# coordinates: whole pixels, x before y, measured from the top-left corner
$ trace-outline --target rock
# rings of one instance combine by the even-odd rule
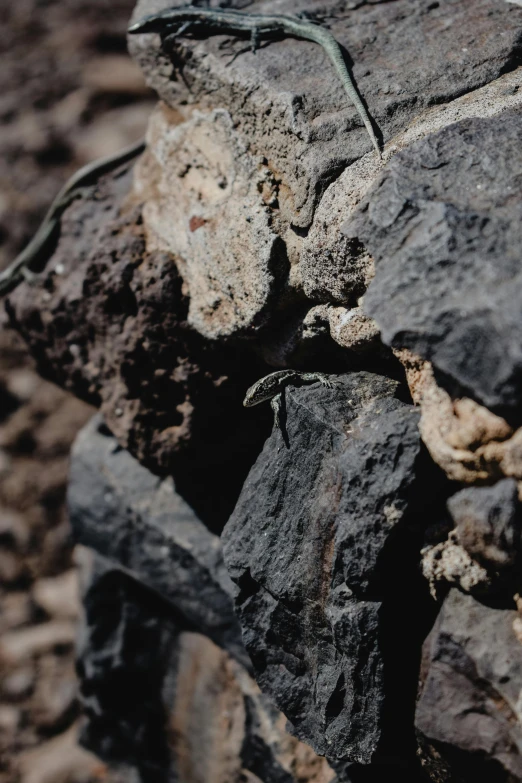
[[[246,52],[229,64],[230,55],[223,51],[223,37],[215,35],[201,41],[169,40],[167,50],[171,57],[161,53],[158,36],[130,36],[130,50],[144,71],[148,82],[165,102],[185,119],[195,106],[205,113],[219,105],[227,108],[239,135],[256,141],[252,148],[269,162],[284,222],[303,228],[310,224],[314,209],[326,187],[344,168],[371,149],[371,142],[321,48],[316,45],[286,38],[252,53]],[[386,141],[426,107],[480,87],[515,66],[522,11],[487,0],[468,0],[457,5],[445,0],[436,6],[426,1],[419,6],[414,0],[397,0],[393,4],[373,3],[352,7],[345,17],[333,10],[327,26],[352,58],[354,79]],[[139,0],[133,16],[133,21],[169,6],[170,0]],[[278,13],[295,13],[295,6],[288,1],[278,7]],[[306,11],[324,13],[324,5],[309,4]],[[271,12],[270,2],[255,7],[257,12]],[[184,79],[178,78],[178,69],[182,63]],[[239,40],[231,51],[244,47]],[[504,32],[501,43],[498,36],[499,26]],[[479,35],[482,47],[474,45]]]
[[[18,582],[22,581],[23,577],[27,576],[25,565],[22,558],[14,552],[0,551],[0,583],[7,585],[13,585]]]
[[[109,54],[104,56],[93,57],[84,65],[82,82],[87,89],[99,94],[109,94],[113,93],[120,96],[129,95],[137,97],[149,97],[149,92],[146,88],[142,74],[138,67],[124,54]]]
[[[172,478],[160,480],[120,447],[99,417],[94,417],[79,434],[73,449],[68,494],[69,513],[76,541],[95,550],[125,568],[171,604],[173,611],[183,617],[189,628],[202,632],[247,664],[238,623],[233,610],[232,585],[223,563],[219,538],[208,530],[193,510],[176,491]]]
[[[99,780],[103,781],[107,773],[106,767],[94,756],[78,746],[76,738],[78,730],[77,726],[73,726],[64,733],[33,749],[26,751],[19,756],[18,763],[20,774],[20,783],[90,783]]]
[[[32,618],[32,607],[29,595],[24,591],[10,591],[2,596],[2,612],[0,620],[0,636],[4,635],[5,631],[17,628],[30,622]]]
[[[456,585],[465,592],[476,594],[486,594],[492,591],[492,580],[486,569],[472,559],[469,553],[460,545],[456,531],[451,531],[447,539],[440,543],[426,547],[421,551],[423,576],[429,581],[431,595],[436,599],[447,592],[448,585]]]
[[[5,705],[0,706],[0,732],[3,734],[12,735],[18,726],[21,717],[20,712],[17,708]]]
[[[80,609],[80,604],[78,590],[78,575],[74,568],[56,577],[37,580],[32,589],[32,597],[36,604],[50,616],[62,619],[77,619]]]
[[[130,49],[164,103],[154,115],[149,131],[149,152],[145,163],[137,168],[135,189],[146,202],[144,217],[148,248],[173,252],[190,298],[189,323],[210,339],[240,336],[284,308],[302,308],[300,289],[313,301],[353,306],[373,274],[372,259],[363,246],[338,233],[352,194],[349,181],[338,188],[336,183],[361,162],[361,154],[370,148],[370,140],[335,77],[325,81],[325,70],[330,64],[319,47],[290,39],[270,43],[254,55],[246,52],[229,64],[221,35],[198,41],[166,37],[161,48],[159,35],[130,36]],[[386,140],[408,129],[409,122],[429,106],[442,103],[490,84],[516,63],[518,16],[488,0],[479,3],[412,4],[412,0],[398,0],[392,5],[360,4],[342,19],[334,8],[327,24],[337,38],[353,56],[353,76]],[[379,159],[371,152],[371,165],[355,176],[363,193],[378,172]],[[132,18],[136,19],[168,6],[169,0],[140,0]],[[471,16],[485,49],[479,53],[466,31]],[[486,107],[499,106],[505,99],[502,94],[485,100]],[[506,35],[500,46],[495,27],[499,22]],[[324,13],[324,7],[311,6],[306,11]],[[405,52],[402,40],[414,42]],[[438,36],[427,33],[437,25]],[[238,268],[237,257],[247,258]],[[286,12],[296,12],[288,2]],[[392,71],[383,63],[394,62]]]
[[[0,641],[0,662],[2,666],[11,666],[25,660],[42,654],[56,648],[70,648],[75,642],[75,631],[74,624],[63,621],[51,621],[4,633]]]
[[[490,487],[476,487],[462,490],[451,497],[448,502],[448,508],[455,523],[457,536],[460,543],[474,560],[490,571],[500,571],[513,567],[519,557],[522,531],[522,521],[518,496],[517,483],[512,479],[506,479]]]
[[[449,393],[439,385],[435,379],[432,365],[406,350],[397,350],[396,354],[404,366],[413,400],[420,406],[421,414],[419,426],[422,438],[435,462],[443,469],[449,479],[467,484],[496,481],[507,474],[522,479],[522,460],[520,453],[521,429],[516,430],[504,419],[468,397],[452,399]]]
[[[435,492],[436,479],[427,480],[418,428],[418,414],[412,407],[396,399],[397,382],[367,373],[343,374],[333,390],[314,385],[287,392],[287,448],[279,430],[272,434],[248,478],[223,537],[226,564],[237,587],[236,607],[257,680],[288,718],[296,735],[326,757],[368,764],[387,754],[389,759],[409,757],[408,717],[414,705],[412,679],[423,620],[431,614],[425,591],[417,581],[415,564],[421,540],[417,537],[436,507],[430,492]],[[396,638],[401,638],[401,656],[393,650]],[[424,497],[417,495],[421,474]]]
[[[427,546],[422,550],[422,570],[434,598],[444,596],[450,585],[455,585],[465,592],[478,596],[489,596],[498,601],[503,597],[508,599],[520,589],[519,568],[522,523],[517,484],[513,479],[505,479],[492,486],[466,488],[452,495],[446,503],[450,517],[455,526],[449,533],[446,539]],[[433,537],[432,530],[427,533]]]
[[[30,535],[30,531],[26,520],[23,515],[9,509],[0,509],[0,541],[5,548],[7,546],[19,553],[25,553]]]
[[[436,623],[424,646],[424,676],[417,708],[415,722],[433,756],[438,756],[449,765],[452,775],[444,780],[474,781],[480,778],[496,783],[518,780],[522,777],[522,757],[520,752],[522,731],[519,697],[522,672],[522,647],[513,626],[520,618],[516,611],[494,609],[480,603],[472,597],[453,589],[445,600]]]
[[[150,122],[147,153],[128,176],[120,169],[102,179],[91,198],[80,199],[65,212],[59,243],[45,270],[43,287],[33,290],[23,285],[8,297],[9,318],[29,343],[43,373],[103,409],[104,418],[122,445],[157,473],[207,474],[211,487],[198,495],[208,503],[207,515],[219,513],[219,526],[228,518],[241,485],[263,439],[265,419],[255,420],[240,409],[243,390],[269,370],[260,355],[270,366],[344,370],[360,367],[360,353],[377,342],[374,322],[355,312],[374,269],[365,245],[341,234],[339,227],[378,174],[380,162],[370,148],[370,142],[334,73],[326,80],[329,64],[319,45],[289,38],[269,43],[256,54],[244,53],[231,65],[222,50],[222,35],[195,41],[182,37],[163,54],[156,36],[138,36],[131,39],[134,54],[164,101]],[[522,99],[511,71],[516,65],[520,10],[495,0],[434,3],[397,0],[392,4],[361,3],[342,18],[334,7],[328,25],[353,57],[355,79],[385,137],[395,139],[386,154],[462,114],[497,113]],[[323,304],[341,308],[340,318],[314,329],[312,309]],[[136,16],[167,6],[168,2],[140,2]],[[470,22],[482,46],[471,45]],[[188,81],[177,78],[179,65]]]
[[[515,111],[504,114],[501,124],[493,119],[473,119],[457,123],[397,154],[343,230],[352,241],[361,241],[376,259],[376,275],[365,298],[365,311],[377,321],[387,345],[409,350],[430,361],[454,397],[469,396],[501,415],[511,415],[518,406],[522,389],[522,357],[516,331],[522,298],[518,251],[522,236],[522,202],[517,185],[522,165],[522,113]]]
[[[244,390],[262,374],[263,363],[246,347],[209,345],[186,325],[188,302],[173,260],[166,254],[145,252],[140,207],[125,201],[131,180],[127,166],[100,180],[95,199],[78,199],[64,215],[59,246],[45,272],[47,282],[35,289],[20,286],[8,299],[9,314],[33,349],[42,372],[101,409],[110,428],[123,446],[130,448],[138,459],[163,476],[175,470],[179,480],[194,483],[195,472],[201,477],[192,495],[211,525],[220,527],[229,515],[243,479],[262,442],[264,416],[251,418],[241,406]]]
[[[75,662],[72,655],[69,660],[64,660],[63,656],[51,655],[43,655],[38,661],[38,678],[32,699],[27,711],[31,721],[41,733],[57,733],[67,728],[79,714],[78,693],[79,685],[75,670]]]
[[[284,246],[274,227],[270,210],[258,202],[270,178],[268,170],[234,129],[231,114],[220,108],[205,116],[197,113],[189,120],[174,128],[170,125],[171,110],[161,104],[150,120],[148,139],[163,139],[158,149],[149,150],[142,164],[138,166],[136,190],[146,204],[143,215],[148,234],[147,251],[172,254],[183,280],[184,290],[189,300],[187,320],[196,330],[211,340],[244,334],[252,338],[266,322],[271,310],[276,286],[281,289],[288,272]],[[171,187],[174,176],[186,182],[185,186]]]
[[[2,679],[1,687],[2,695],[10,701],[18,701],[27,698],[32,692],[34,688],[36,676],[36,672],[34,666],[26,666],[16,669]]]
[[[244,780],[278,783],[333,783],[334,775],[325,761],[284,732],[284,719],[263,695],[242,665],[203,635],[183,629],[168,603],[104,559],[96,556],[93,561],[93,570],[86,582],[85,603],[85,622],[81,636],[79,665],[86,719],[82,739],[87,746],[112,763],[122,760],[137,771],[140,781],[175,779],[222,783]]]

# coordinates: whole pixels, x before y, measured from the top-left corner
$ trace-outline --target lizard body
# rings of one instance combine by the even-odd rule
[[[339,77],[348,96],[355,107],[367,130],[373,145],[380,157],[380,148],[369,116],[361,100],[346,66],[341,49],[337,41],[328,30],[309,20],[296,17],[274,14],[253,14],[227,9],[197,7],[188,5],[170,8],[142,19],[130,26],[128,32],[132,34],[153,32],[163,34],[173,33],[182,34],[188,30],[199,27],[216,32],[250,32],[253,51],[256,49],[260,38],[265,37],[291,36],[315,42],[322,47],[330,59]]]
[[[260,379],[247,390],[243,405],[249,408],[269,400],[274,413],[274,422],[284,435],[283,408],[284,402],[283,397],[285,388],[290,385],[298,386],[318,382],[328,388],[333,388],[334,382],[331,377],[319,372],[302,372],[289,369],[274,372]]]
[[[140,141],[114,154],[87,164],[72,175],[62,188],[50,206],[37,232],[29,243],[7,268],[0,273],[0,295],[15,286],[25,278],[31,279],[30,266],[44,254],[59,230],[61,217],[66,208],[70,205],[72,201],[82,193],[83,189],[96,182],[101,175],[130,160],[142,152],[145,146],[145,141]]]

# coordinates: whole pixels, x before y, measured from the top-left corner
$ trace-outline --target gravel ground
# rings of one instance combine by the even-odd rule
[[[69,450],[76,433],[93,410],[39,377],[19,338],[1,326],[3,309],[0,305],[0,783],[87,783],[94,781],[118,783],[124,778],[78,746],[76,738],[81,715],[74,663],[74,642],[79,612],[78,583],[64,501]],[[134,3],[130,0],[18,0],[0,7],[0,268],[4,268],[31,237],[54,195],[68,176],[87,161],[112,153],[142,136],[153,101],[138,71],[126,56],[125,28]]]

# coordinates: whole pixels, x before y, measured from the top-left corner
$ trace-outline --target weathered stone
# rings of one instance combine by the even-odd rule
[[[511,476],[522,480],[522,429],[516,430],[504,419],[468,397],[452,399],[450,395],[435,379],[432,364],[406,350],[397,350],[396,354],[404,366],[411,394],[416,404],[420,406],[421,414],[419,427],[422,438],[435,462],[442,468],[450,479],[468,484],[496,481],[504,476]]]
[[[398,383],[366,372],[340,376],[334,390],[313,386],[286,392],[286,436],[275,430],[251,472],[224,532],[225,561],[237,588],[236,605],[257,681],[290,720],[296,735],[330,758],[370,763],[382,753],[397,758],[407,754],[413,697],[412,680],[423,621],[418,619],[419,605],[427,617],[426,593],[417,580],[415,566],[422,530],[435,506],[432,495],[436,481],[423,486],[423,497],[417,496],[416,477],[423,465],[417,411],[394,397]],[[400,638],[400,656],[395,643]]]
[[[90,402],[100,406],[107,423],[123,445],[161,475],[176,469],[179,483],[192,482],[196,472],[201,481],[191,500],[209,523],[219,528],[228,516],[248,468],[262,444],[264,411],[256,418],[244,412],[241,403],[245,388],[262,374],[266,366],[245,348],[208,344],[186,325],[188,301],[182,292],[182,283],[172,259],[165,254],[145,253],[139,208],[125,201],[131,178],[127,166],[100,180],[92,198],[80,198],[64,215],[59,245],[38,286],[20,286],[7,301],[11,319],[29,343],[43,373]]]
[[[365,298],[365,310],[376,319],[386,343],[398,348],[406,348],[427,359],[455,390],[455,396],[471,396],[496,412],[512,412],[519,406],[522,387],[522,355],[517,334],[522,300],[519,249],[522,239],[522,202],[519,185],[522,174],[522,113],[513,112],[503,115],[502,122],[480,118],[455,124],[398,154],[386,168],[381,179],[343,229],[346,235],[365,244],[376,259],[376,275]]]
[[[84,605],[85,615],[80,634],[77,669],[80,677],[81,695],[85,720],[81,737],[82,744],[108,762],[124,762],[139,773],[141,781],[163,782],[170,764],[166,712],[162,699],[162,691],[168,670],[172,644],[178,633],[177,626],[163,601],[108,561],[98,557],[89,563],[93,572],[82,575],[85,582]]]
[[[430,592],[436,600],[447,593],[449,586],[457,586],[465,592],[475,594],[486,594],[491,592],[492,580],[485,568],[475,561],[459,542],[456,532],[451,531],[447,539],[439,543],[425,547],[421,552],[422,558],[422,571],[430,586]]]
[[[512,479],[505,479],[492,486],[466,488],[452,495],[447,502],[448,514],[427,532],[428,545],[422,550],[422,571],[430,586],[430,590],[434,598],[444,598],[450,586],[457,586],[463,591],[482,598],[488,597],[497,601],[510,597],[521,588],[519,574],[520,550],[522,527],[517,482]]]
[[[517,483],[512,479],[506,479],[490,487],[480,487],[465,489],[452,496],[448,502],[448,508],[455,523],[458,540],[473,559],[489,571],[500,571],[511,568],[516,562],[520,553],[522,522],[518,497]]]
[[[223,563],[219,538],[208,530],[192,509],[177,493],[172,478],[160,480],[137,462],[129,453],[120,448],[98,415],[92,419],[80,433],[73,448],[68,493],[69,513],[76,541],[90,547],[130,571],[143,583],[163,596],[183,619],[186,627],[204,633],[248,666],[239,627],[233,608],[231,583]]]
[[[224,36],[214,36],[194,43],[182,38],[168,41],[172,58],[160,51],[158,36],[131,36],[129,48],[142,67],[149,83],[166,103],[185,119],[194,111],[226,107],[239,133],[249,139],[257,153],[267,159],[276,183],[279,205],[287,222],[303,227],[310,224],[315,206],[327,184],[352,162],[371,149],[371,142],[333,70],[324,52],[317,45],[285,38],[253,53],[246,52],[230,63],[230,53],[223,52]],[[331,32],[346,49],[353,63],[353,77],[386,141],[426,107],[451,99],[484,85],[516,66],[520,43],[519,36],[522,11],[492,0],[469,0],[456,4],[450,0],[437,3],[397,0],[392,3],[353,4],[349,13],[341,15],[334,3],[326,6],[326,21]],[[132,20],[171,6],[172,0],[139,0]],[[289,0],[279,5],[276,12],[294,14],[304,8]],[[325,15],[325,4],[307,2],[305,11]],[[273,13],[273,6],[266,0],[256,6],[256,12]],[[233,54],[245,44],[240,41],[232,45]],[[504,31],[500,41],[497,30]],[[183,79],[178,77],[182,66]]]
[[[199,332],[209,339],[225,338],[232,333],[244,333],[251,338],[267,321],[276,287],[282,288],[288,272],[283,243],[274,228],[270,210],[260,202],[260,195],[267,180],[266,168],[249,151],[245,142],[234,129],[230,114],[222,108],[206,114],[196,113],[184,123],[172,126],[170,109],[161,104],[150,119],[148,134],[150,150],[137,170],[135,189],[145,203],[143,216],[147,231],[147,250],[172,254],[183,280],[184,291],[189,301],[187,321]]]
[[[324,759],[286,733],[284,720],[240,664],[202,635],[188,631],[179,623],[166,602],[104,559],[96,556],[90,564],[85,586],[85,615],[79,663],[87,722],[83,732],[83,743],[111,763],[124,762],[136,771],[143,783],[162,783],[167,780],[225,783],[248,781],[264,783],[333,783],[335,776]]]
[[[426,750],[432,745],[432,755],[443,759],[451,770],[451,776],[440,780],[471,782],[480,779],[493,783],[514,783],[522,778],[522,714],[520,706],[520,684],[522,680],[522,652],[519,614],[515,611],[493,609],[456,590],[451,590],[443,605],[435,625],[424,646],[424,676],[416,714],[416,725],[426,741]]]
[[[522,66],[482,87],[442,103],[435,101],[433,106],[420,114],[385,147],[381,160],[371,155],[364,156],[348,167],[329,185],[316,208],[312,225],[306,235],[293,243],[289,232],[286,239],[289,257],[299,259],[291,271],[291,279],[295,285],[301,285],[309,299],[352,305],[358,291],[365,287],[374,274],[373,261],[367,247],[342,233],[343,225],[381,173],[383,162],[387,162],[398,152],[431,134],[435,133],[457,121],[475,117],[495,117],[501,123],[500,115],[509,110],[522,106]]]
[[[343,177],[372,145],[337,77],[325,79],[330,63],[319,46],[289,38],[269,43],[255,54],[245,51],[233,62],[224,48],[230,38],[204,34],[201,40],[151,35],[129,37],[130,49],[165,104],[154,114],[149,131],[149,155],[137,171],[136,190],[147,203],[144,218],[148,247],[174,253],[190,300],[188,322],[211,340],[254,331],[274,316],[274,305],[301,306],[300,289],[313,301],[353,306],[372,276],[372,260],[362,244],[344,237],[338,230],[354,191],[364,191],[378,173],[379,160],[374,152],[363,156],[373,164],[355,175],[359,188]],[[393,3],[362,3],[350,8],[350,15],[341,17],[334,3],[326,23],[353,58],[353,76],[386,140],[403,132],[418,114],[436,127],[437,120],[427,120],[422,111],[488,85],[516,66],[519,47],[518,34],[522,14],[490,0],[434,3],[397,0]],[[134,20],[172,4],[170,0],[140,0],[134,14]],[[503,108],[505,88],[483,100],[491,112]],[[306,12],[324,15],[326,6],[307,2]],[[295,3],[288,0],[277,8],[280,13],[296,13]],[[473,46],[468,29],[481,36],[481,47]],[[255,11],[274,11],[269,3],[261,3]],[[236,40],[231,46],[235,53],[244,43]],[[496,35],[500,24],[505,37]]]

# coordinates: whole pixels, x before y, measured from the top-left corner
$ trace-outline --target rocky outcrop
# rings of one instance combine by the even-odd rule
[[[245,42],[196,28],[191,34],[133,37],[129,48],[161,99],[149,122],[146,151],[138,161],[110,172],[66,210],[56,250],[37,288],[21,286],[6,299],[7,316],[28,341],[44,373],[101,408],[103,416],[83,430],[74,451],[68,502],[77,539],[102,557],[87,587],[82,668],[87,715],[86,742],[105,757],[129,761],[140,778],[235,781],[375,783],[395,775],[408,782],[471,783],[483,762],[493,783],[522,779],[519,762],[518,670],[522,462],[521,437],[520,281],[522,141],[522,8],[502,0],[397,0],[340,6],[329,2],[323,20],[353,59],[353,76],[385,143],[379,159],[320,46],[288,37],[262,45],[257,53],[239,51]],[[335,374],[335,382],[285,390],[281,428],[271,431],[269,406],[242,410],[245,388],[267,372],[287,367]],[[133,19],[164,8],[171,0],[139,0]],[[111,691],[115,671],[129,694],[128,712]],[[294,13],[305,8],[284,0],[277,12]],[[326,7],[308,3],[305,11],[323,15]],[[274,10],[261,1],[255,12]]]

